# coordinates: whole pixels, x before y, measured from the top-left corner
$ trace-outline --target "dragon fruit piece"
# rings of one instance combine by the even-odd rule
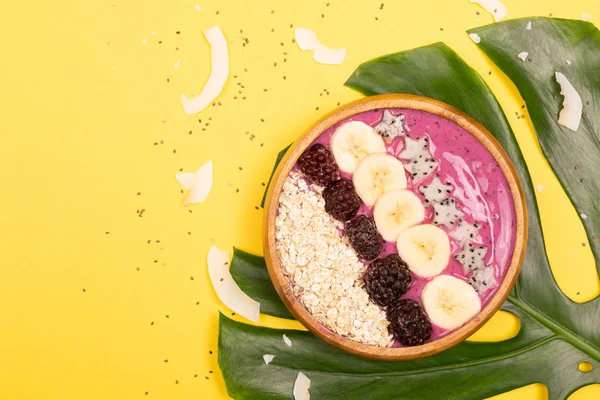
[[[406,118],[406,114],[399,114],[398,116],[394,116],[390,111],[386,109],[383,113],[382,121],[377,125],[375,127],[375,131],[380,135],[381,135],[386,143],[391,143],[395,137],[402,137],[406,136],[406,132],[404,124]]]
[[[421,156],[426,157],[430,156],[428,149],[428,137],[425,136],[418,139],[412,139],[408,137],[405,138],[405,147],[398,155],[399,158],[410,160],[414,160]]]
[[[428,152],[420,155],[415,159],[411,161],[404,163],[405,169],[410,173],[412,180],[413,184],[417,184],[431,175],[436,169],[439,165],[438,161],[432,158],[430,158]]]
[[[434,214],[433,223],[437,225],[443,225],[451,229],[456,221],[457,221],[464,217],[464,213],[456,207],[456,202],[454,198],[450,198],[434,204]]]
[[[485,264],[484,259],[487,253],[487,247],[483,246],[476,246],[469,242],[466,247],[460,252],[453,257],[460,262],[463,266],[463,271],[466,275],[466,273],[484,268]]]
[[[472,275],[469,279],[469,282],[474,288],[478,293],[482,294],[492,287],[497,283],[494,272],[494,268],[490,265],[479,269],[474,270]]]
[[[420,193],[425,197],[425,203],[429,204],[433,203],[437,203],[442,201],[446,199],[448,195],[452,192],[452,185],[448,183],[443,183],[437,174],[428,185],[422,185],[419,189]]]
[[[481,225],[477,223],[470,224],[463,220],[460,220],[457,225],[455,230],[449,234],[462,248],[467,241],[475,240],[480,229]]]

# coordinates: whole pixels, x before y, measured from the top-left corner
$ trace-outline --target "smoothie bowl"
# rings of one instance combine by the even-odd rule
[[[462,112],[432,99],[409,95],[383,95],[366,98],[344,106],[327,115],[307,132],[288,152],[273,177],[266,202],[264,250],[270,276],[281,298],[296,318],[313,333],[333,345],[351,353],[373,358],[395,360],[422,357],[442,351],[467,338],[486,322],[506,299],[517,278],[524,255],[527,237],[525,202],[518,177],[507,155],[487,130]]]

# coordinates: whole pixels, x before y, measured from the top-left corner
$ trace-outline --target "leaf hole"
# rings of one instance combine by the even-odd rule
[[[586,373],[589,372],[593,370],[593,365],[589,362],[581,362],[578,367],[578,369],[582,372]]]
[[[519,333],[521,325],[520,320],[517,316],[507,311],[499,310],[494,316],[475,333],[466,340],[473,342],[498,342],[508,340],[514,338]]]

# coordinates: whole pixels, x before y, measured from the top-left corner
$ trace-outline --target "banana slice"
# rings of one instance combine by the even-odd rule
[[[445,329],[454,329],[463,325],[476,315],[481,309],[481,301],[477,293],[473,287],[466,282],[449,275],[441,275],[428,282],[424,287],[421,296],[423,306],[431,322]]]
[[[446,233],[442,229],[430,224],[422,224],[408,229],[399,235],[397,241],[397,247],[399,254],[413,272],[422,277],[432,277],[438,275],[447,267],[451,253],[449,239]]]
[[[382,237],[387,241],[396,242],[400,234],[423,220],[425,216],[425,209],[419,198],[409,190],[401,189],[396,189],[380,195],[375,204],[373,215],[377,228]]]
[[[386,153],[386,148],[383,139],[375,131],[371,126],[359,121],[350,121],[337,128],[331,139],[331,148],[335,158],[336,162],[341,170],[348,173],[353,173],[360,162],[369,155],[375,153]]]
[[[367,206],[373,206],[380,195],[386,192],[396,189],[403,189],[407,187],[407,182],[403,164],[393,156],[386,153],[376,153],[368,156],[359,163],[354,172],[353,181],[356,191],[360,197]]]

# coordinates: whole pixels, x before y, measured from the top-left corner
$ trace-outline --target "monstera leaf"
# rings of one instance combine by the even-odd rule
[[[525,101],[543,152],[579,214],[584,216],[582,221],[588,235],[589,241],[597,261],[600,253],[600,211],[598,207],[600,188],[600,101],[600,31],[590,22],[545,18],[532,18],[508,21],[471,30],[482,38],[479,46],[484,52],[516,85]],[[564,98],[560,95],[560,87],[555,78],[555,72],[563,73],[580,94],[584,109],[580,125],[576,133],[557,123]],[[516,57],[519,52],[529,52],[526,62]],[[531,31],[525,28],[531,22]]]
[[[600,306],[598,300],[581,305],[571,302],[558,288],[551,273],[545,251],[538,211],[528,170],[510,127],[497,101],[481,77],[447,46],[439,43],[413,50],[385,56],[361,65],[345,84],[367,95],[387,93],[409,93],[432,97],[450,104],[473,116],[491,131],[511,157],[523,182],[529,213],[529,243],[521,277],[503,309],[521,318],[521,327],[517,336],[505,341],[493,343],[477,343],[465,342],[443,353],[423,359],[396,363],[367,360],[346,354],[327,345],[307,332],[277,330],[251,326],[232,321],[221,315],[219,339],[219,361],[229,393],[234,399],[291,399],[293,383],[299,370],[311,379],[311,397],[317,399],[414,399],[433,398],[456,399],[480,399],[535,382],[545,383],[552,399],[563,399],[579,387],[600,381]],[[282,301],[271,291],[270,298],[262,297],[263,306],[268,301],[270,310]],[[253,283],[248,280],[237,280],[243,290],[252,293]],[[578,364],[583,361],[590,362],[594,368],[586,373],[579,371]],[[262,360],[263,353],[277,356],[267,367]],[[282,341],[283,332],[293,341],[290,349]]]

